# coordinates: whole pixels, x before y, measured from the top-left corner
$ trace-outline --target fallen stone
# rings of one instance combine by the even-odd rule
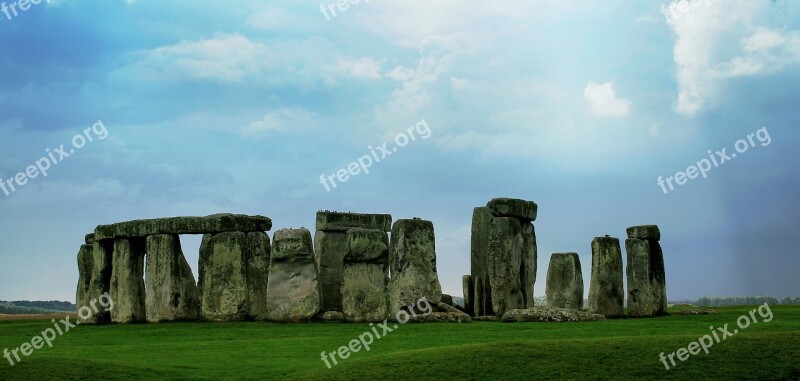
[[[555,253],[551,257],[547,274],[546,293],[546,298],[547,306],[553,308],[557,308],[579,310],[583,308],[583,299],[584,287],[582,275],[582,271],[579,257],[577,253]]]
[[[283,229],[276,232],[273,238],[273,251],[271,257],[267,299],[268,319],[281,322],[293,322],[308,321],[319,313],[321,302],[317,277],[317,270],[314,262],[313,245],[311,235],[307,229]]]
[[[497,316],[496,316],[490,315],[492,316],[484,316],[472,317],[472,320],[475,321],[489,321],[494,322],[499,320]]]
[[[226,232],[259,232],[269,231],[273,225],[271,219],[261,216],[251,216],[232,214],[218,214],[205,217],[179,217],[141,220],[137,220],[108,225],[100,225],[95,230],[95,240],[105,240],[109,239],[143,237],[159,234],[170,234],[174,235],[187,234],[214,234]]]
[[[110,283],[110,296],[114,303],[114,307],[111,311],[111,320],[115,323],[131,323],[142,322],[146,321],[145,298],[144,269],[144,260],[145,244],[144,239],[121,239],[113,241],[112,272]]]
[[[315,259],[318,269],[318,281],[320,286],[321,300],[322,305],[321,309],[323,312],[332,311],[342,311],[342,299],[341,288],[343,279],[344,263],[344,257],[347,253],[348,249],[347,233],[344,231],[327,231],[317,230],[314,237],[315,253]]]
[[[488,254],[489,268],[489,280],[492,298],[492,307],[495,315],[500,316],[510,309],[520,309],[525,307],[525,297],[522,286],[521,272],[524,271],[522,258],[525,244],[522,233],[522,224],[519,219],[504,217],[495,217],[492,221],[489,233],[489,250]]]
[[[495,198],[488,203],[487,205],[494,217],[507,217],[516,218],[526,222],[536,221],[538,207],[536,203],[519,199],[501,198]]]
[[[242,321],[247,320],[249,313],[249,304],[247,274],[248,259],[248,245],[246,233],[242,232],[225,232],[212,235],[208,234],[204,235],[200,249],[198,290],[200,297],[202,318],[213,321]]]
[[[628,293],[628,315],[638,317],[658,316],[666,314],[667,303],[663,254],[659,243],[654,239],[626,239],[627,264],[626,269]]]
[[[325,322],[342,322],[345,320],[344,315],[342,312],[334,311],[327,311],[321,315],[320,319]]]
[[[503,314],[502,319],[503,322],[571,322],[594,321],[599,321],[607,319],[602,315],[568,309],[552,308],[550,307],[539,306],[527,309],[520,309],[510,310]]]
[[[410,316],[408,322],[413,323],[469,323],[473,321],[468,315],[464,313],[459,311],[458,313],[438,312],[433,312],[429,314],[424,315]]]
[[[652,239],[658,241],[660,240],[660,231],[657,225],[645,225],[641,226],[635,226],[627,228],[626,231],[629,239]]]
[[[592,273],[589,294],[589,308],[591,312],[603,315],[607,317],[621,317],[625,314],[623,308],[624,300],[622,259],[619,239],[611,237],[597,237],[592,242]]]
[[[446,304],[452,306],[454,305],[452,296],[447,294],[442,294],[441,298],[441,302]]]
[[[344,272],[341,290],[342,296],[342,306],[345,319],[352,322],[381,322],[387,318],[389,314],[387,294],[387,288],[389,280],[388,249],[389,240],[387,233],[381,230],[370,230],[357,228],[347,231],[349,249],[344,259]]]
[[[414,304],[423,297],[430,301],[439,302],[442,294],[436,267],[436,258],[434,228],[432,222],[419,219],[405,219],[396,221],[392,229],[390,245],[389,259],[392,276],[389,285],[389,296],[390,312],[395,313],[407,305]]]
[[[392,217],[388,214],[367,214],[347,213],[324,211],[319,211],[316,217],[316,229],[326,231],[340,231],[345,232],[352,228],[375,229],[387,232],[391,231]]]
[[[198,320],[200,306],[196,283],[192,271],[183,254],[178,235],[153,235],[146,238],[146,311],[147,321],[155,323],[162,322]]]
[[[701,309],[688,309],[676,312],[675,313],[675,314],[684,315],[718,315],[719,311],[712,309],[705,309],[699,308]]]

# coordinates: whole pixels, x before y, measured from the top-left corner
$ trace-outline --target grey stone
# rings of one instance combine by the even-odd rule
[[[503,322],[570,322],[593,321],[599,321],[607,319],[603,315],[568,309],[564,309],[540,306],[527,309],[518,309],[510,310],[503,314],[502,319]]]
[[[251,232],[246,234],[247,244],[247,276],[249,313],[249,317],[255,320],[263,320],[267,319],[267,299],[269,268],[271,252],[270,240],[268,236],[265,232]]]
[[[406,219],[395,222],[392,228],[389,258],[392,275],[389,286],[389,295],[390,309],[394,314],[405,306],[415,303],[424,297],[433,302],[439,302],[441,298],[441,290],[436,267],[435,239],[433,222],[417,219]]]
[[[472,317],[472,320],[475,321],[482,321],[495,322],[499,320],[497,316],[492,315],[490,316],[484,316]]]
[[[284,322],[296,322],[309,320],[317,315],[320,310],[321,302],[313,251],[313,245],[311,235],[307,229],[283,229],[276,232],[273,238],[273,249],[270,261],[267,301],[268,320]]]
[[[603,315],[607,317],[620,317],[624,315],[623,305],[624,301],[622,259],[619,239],[611,237],[597,237],[592,242],[592,272],[589,295],[589,308],[591,312]]]
[[[388,214],[367,214],[347,213],[324,211],[319,211],[316,217],[316,229],[326,231],[341,231],[345,232],[352,228],[375,229],[387,232],[391,231],[392,217]]]
[[[93,245],[95,241],[95,237],[94,233],[90,233],[85,235],[85,244],[88,245]]]
[[[495,198],[488,203],[487,206],[495,217],[507,217],[516,218],[527,222],[536,221],[538,207],[536,203],[519,199],[501,198]]]
[[[446,305],[452,306],[454,305],[452,296],[447,294],[442,294],[441,299],[441,303],[448,304]]]
[[[96,294],[92,292],[91,283],[93,275],[94,266],[93,245],[85,244],[80,246],[80,248],[77,258],[79,273],[79,277],[76,295],[76,305],[79,310],[83,306],[90,306],[91,298],[99,296],[102,292]]]
[[[464,275],[462,278],[462,285],[464,304],[465,311],[471,316],[475,316],[475,308],[473,303],[475,299],[474,295],[475,289],[474,291],[475,285],[474,287],[473,279],[471,275]]]
[[[260,232],[269,231],[273,225],[271,219],[261,216],[251,216],[231,214],[217,214],[205,217],[179,217],[130,221],[115,224],[98,226],[95,230],[95,240],[103,240],[119,238],[145,237],[150,235],[163,234],[214,234],[226,232]]]
[[[180,241],[177,235],[153,235],[146,238],[146,314],[148,322],[161,322],[197,320],[200,306],[196,283],[190,267],[185,258],[181,249]]]
[[[627,264],[626,269],[628,293],[628,315],[637,317],[658,316],[666,314],[667,301],[666,292],[663,254],[659,242],[654,239],[626,239]]]
[[[584,288],[581,265],[579,257],[577,253],[555,253],[551,257],[547,274],[546,293],[546,298],[547,306],[553,308],[560,308],[578,310],[582,309]]]
[[[521,273],[524,272],[522,256],[525,247],[522,232],[522,223],[519,219],[504,217],[494,217],[489,230],[489,250],[488,254],[489,270],[489,281],[491,289],[492,305],[495,315],[500,316],[508,310],[513,309],[521,309],[525,307],[525,297],[522,287]]]
[[[690,309],[682,310],[674,313],[681,315],[718,315],[719,311],[717,310],[705,308],[697,308],[693,309]]]
[[[342,312],[336,311],[327,311],[321,315],[320,319],[325,322],[341,322],[345,320],[344,315]]]
[[[489,275],[488,260],[489,230],[492,220],[492,215],[490,209],[486,207],[479,207],[474,209],[472,218],[471,241],[471,274],[475,283],[474,316],[493,315],[491,301],[491,291],[487,281]],[[476,282],[479,277],[483,282]]]
[[[626,229],[627,234],[629,239],[652,239],[658,241],[660,240],[660,231],[657,225],[643,225],[641,226],[636,226],[630,227]]]
[[[110,296],[114,303],[114,307],[111,311],[111,320],[116,323],[131,323],[142,322],[146,321],[145,298],[144,269],[144,239],[118,239],[113,242],[112,267],[112,272],[110,284]]]
[[[318,270],[318,279],[320,287],[322,308],[322,312],[333,311],[342,311],[342,301],[341,288],[343,279],[344,263],[344,257],[347,253],[348,249],[347,233],[344,231],[327,231],[317,230],[314,237],[315,253],[315,260]]]
[[[410,316],[408,322],[413,323],[467,323],[472,322],[472,319],[466,314],[460,311],[456,313],[440,312],[434,312],[422,315]]]
[[[249,304],[247,274],[248,259],[248,245],[246,233],[242,232],[225,232],[204,235],[200,249],[198,290],[201,303],[201,318],[213,321],[242,321],[247,319],[249,315]]]
[[[523,240],[523,244],[521,256],[522,261],[520,279],[524,302],[524,307],[529,308],[534,306],[534,285],[536,281],[537,273],[537,263],[538,257],[536,237],[534,226],[530,223],[523,223],[521,232]]]
[[[344,270],[341,290],[342,298],[342,306],[345,319],[352,322],[381,322],[389,316],[387,293],[389,278],[388,249],[389,240],[387,233],[381,230],[372,229],[372,230],[356,228],[347,231],[348,251],[344,259]]]
[[[79,253],[79,269],[81,280],[79,278],[77,308],[79,311],[84,306],[89,307],[91,302],[95,300],[99,300],[100,296],[109,291],[110,298],[110,287],[113,243],[109,241],[105,242],[100,242],[96,241],[86,249],[82,247]],[[100,309],[96,312],[91,308],[90,314],[84,318],[78,318],[82,324],[103,324],[111,322],[110,312]]]

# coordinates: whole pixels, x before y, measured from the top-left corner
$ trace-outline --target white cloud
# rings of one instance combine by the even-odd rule
[[[297,25],[298,21],[296,17],[282,8],[271,6],[269,6],[264,9],[253,14],[246,21],[247,25],[255,29],[270,30],[278,30]]]
[[[266,114],[262,119],[253,122],[242,129],[242,135],[249,137],[258,137],[269,131],[281,130],[294,127],[303,127],[308,125],[315,119],[313,114],[305,110],[297,108],[287,108]]]
[[[630,101],[626,99],[617,98],[615,90],[612,82],[607,82],[603,84],[599,84],[594,82],[589,82],[585,88],[583,96],[589,103],[591,114],[596,117],[605,118],[612,118],[625,117],[630,114]]]

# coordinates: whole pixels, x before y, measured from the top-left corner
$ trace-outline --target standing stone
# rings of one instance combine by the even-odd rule
[[[246,320],[249,314],[249,304],[247,274],[248,254],[248,245],[246,233],[240,232],[227,232],[216,234],[205,234],[200,247],[199,276],[198,289],[200,297],[202,318],[214,321],[241,321]]]
[[[438,277],[436,266],[435,239],[433,222],[414,218],[399,220],[392,227],[389,257],[392,277],[389,286],[389,296],[390,310],[394,314],[410,304],[415,304],[423,297],[437,303],[441,300],[441,288]]]
[[[666,293],[664,263],[662,250],[659,243],[660,233],[657,226],[650,225],[648,226],[637,226],[626,229],[629,237],[626,241],[627,263],[626,269],[628,289],[628,315],[639,317],[665,315],[667,302]]]
[[[276,232],[273,239],[273,250],[270,260],[270,272],[268,282],[267,307],[267,319],[284,322],[295,322],[309,320],[319,313],[321,303],[311,235],[307,229],[300,229],[283,229]]]
[[[474,295],[474,287],[473,279],[471,275],[464,275],[462,278],[462,286],[465,310],[467,314],[471,316],[475,316],[475,309],[474,302],[475,298]]]
[[[583,308],[583,297],[584,287],[582,275],[582,271],[579,257],[577,253],[557,253],[552,255],[550,260],[547,274],[546,293],[546,298],[547,306],[553,308],[561,308],[579,310]]]
[[[345,319],[352,322],[381,322],[389,316],[387,293],[389,278],[388,251],[389,240],[387,233],[381,230],[355,228],[347,232],[348,251],[344,259],[343,280],[341,290],[343,311]]]
[[[508,309],[525,309],[525,297],[522,287],[521,274],[525,272],[522,257],[525,243],[522,234],[522,224],[518,219],[505,217],[494,217],[489,230],[489,249],[488,253],[489,271],[489,280],[492,298],[491,302],[495,314],[501,317]]]
[[[162,322],[192,320],[197,320],[200,304],[195,279],[181,249],[180,241],[177,235],[153,235],[146,238],[146,313],[148,322]]]
[[[76,305],[79,310],[83,306],[90,306],[91,298],[98,296],[93,294],[91,284],[94,268],[93,245],[89,244],[83,244],[80,248],[77,258],[79,271],[79,279],[76,294]]]
[[[315,261],[319,270],[318,274],[320,286],[322,309],[323,312],[332,311],[342,311],[342,298],[341,289],[343,277],[344,265],[344,257],[347,253],[348,248],[347,241],[347,233],[342,231],[327,231],[317,230],[314,237],[315,253]]]
[[[248,293],[249,317],[256,320],[265,320],[267,317],[267,299],[269,268],[271,249],[269,237],[265,232],[251,232],[246,235],[248,250],[247,275]]]
[[[589,295],[589,307],[591,312],[609,317],[620,317],[624,315],[623,307],[624,303],[623,276],[622,259],[619,239],[607,236],[595,238],[592,242],[592,272]]]
[[[521,257],[522,262],[520,278],[525,308],[530,308],[534,307],[534,285],[536,281],[537,271],[537,263],[538,257],[537,250],[536,237],[534,227],[530,222],[523,222],[521,231],[523,242]]]
[[[129,323],[142,322],[146,321],[145,298],[144,269],[144,239],[123,239],[114,240],[112,259],[112,274],[110,284],[110,295],[115,304],[111,314],[111,320],[116,323]]]
[[[491,210],[487,207],[478,207],[473,210],[471,240],[471,273],[473,278],[479,277],[485,281],[480,283],[480,290],[477,281],[475,284],[474,316],[493,315],[491,303],[491,291],[486,281],[489,275],[488,262],[489,230],[492,220]]]
[[[474,276],[474,303],[473,301],[474,309],[474,317],[487,316],[483,314],[487,310],[486,303],[487,299],[484,294],[484,293],[487,288],[485,287],[483,278],[480,276]]]
[[[79,256],[79,267],[81,275],[84,279],[79,279],[77,307],[79,312],[83,306],[90,306],[91,302],[99,300],[100,296],[107,292],[110,294],[111,267],[112,263],[113,242],[109,241],[101,242],[87,239],[88,252],[82,247]],[[110,312],[100,309],[96,313],[93,308],[83,310],[90,312],[87,314],[79,315],[79,319],[82,324],[103,324],[111,321],[111,317]]]

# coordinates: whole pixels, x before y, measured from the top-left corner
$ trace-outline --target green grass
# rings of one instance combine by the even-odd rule
[[[328,380],[392,380],[499,379],[522,380],[563,379],[593,380],[598,379],[711,379],[800,380],[800,306],[773,306],[774,320],[765,324],[757,313],[758,323],[713,346],[708,355],[702,353],[677,364],[674,369],[666,370],[658,357],[660,352],[670,353],[709,333],[709,327],[728,324],[732,332],[738,318],[753,307],[724,307],[719,315],[693,316],[676,315],[650,319],[626,319],[587,323],[535,323],[407,324],[373,343],[369,352],[359,351],[329,370],[320,359],[320,352],[332,352],[370,328],[367,324],[316,324],[296,325],[265,323],[186,323],[150,325],[81,326],[56,339],[53,348],[38,350],[13,367],[0,356],[0,380],[221,380],[323,379]],[[51,325],[49,321],[0,322],[0,348],[14,349]]]

